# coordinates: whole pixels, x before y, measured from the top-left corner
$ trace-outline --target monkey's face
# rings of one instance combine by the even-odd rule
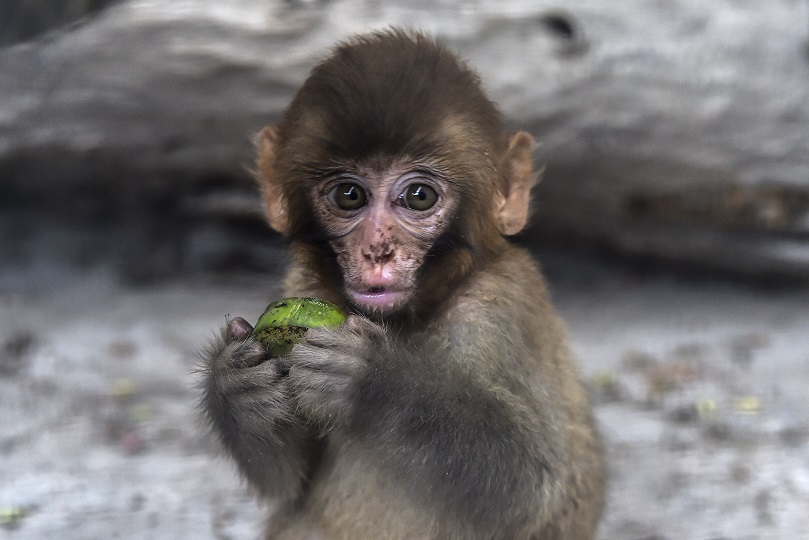
[[[319,182],[312,190],[311,197],[317,218],[326,233],[341,269],[346,297],[359,310],[368,315],[386,315],[397,311],[409,303],[418,292],[417,276],[430,248],[446,229],[456,204],[451,184],[429,169],[399,164],[380,171],[362,167],[340,172]]]

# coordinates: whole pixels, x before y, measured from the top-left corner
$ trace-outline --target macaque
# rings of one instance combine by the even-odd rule
[[[500,111],[485,95],[477,75],[446,48],[422,34],[393,30],[357,37],[338,46],[330,57],[315,67],[277,126],[265,128],[258,139],[258,174],[270,226],[287,238],[293,256],[283,295],[317,297],[337,304],[352,315],[338,329],[311,329],[285,358],[272,358],[250,335],[252,328],[243,318],[232,318],[204,356],[203,405],[204,414],[249,483],[275,506],[267,526],[267,539],[489,539],[585,540],[594,538],[604,502],[605,469],[588,399],[574,364],[564,328],[550,304],[544,280],[530,255],[507,240],[527,224],[531,188],[536,183],[531,154],[533,140],[527,132],[506,135]]]

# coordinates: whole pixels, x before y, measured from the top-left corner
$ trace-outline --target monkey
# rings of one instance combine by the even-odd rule
[[[241,317],[232,318],[203,356],[201,410],[244,477],[260,496],[275,503],[265,529],[267,539],[495,539],[584,540],[594,538],[603,508],[606,477],[602,446],[562,321],[554,312],[543,275],[530,254],[510,239],[528,224],[531,190],[538,179],[532,160],[533,137],[526,132],[506,133],[501,110],[486,96],[478,75],[444,45],[423,33],[392,29],[351,37],[315,66],[277,124],[263,129],[258,137],[257,175],[270,227],[282,234],[292,254],[284,284],[284,295],[316,297],[333,302],[351,314],[339,329],[312,328],[285,358],[273,358],[250,335],[253,327]]]

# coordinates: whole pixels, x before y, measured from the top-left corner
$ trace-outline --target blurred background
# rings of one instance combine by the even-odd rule
[[[363,0],[4,0],[0,5],[0,459],[0,538],[256,538],[263,512],[196,418],[197,353],[231,314],[254,320],[277,295],[286,258],[281,240],[265,226],[252,174],[254,133],[277,120],[312,66],[338,41],[353,34],[396,25],[436,34],[474,67],[513,129],[526,129],[540,142],[534,157],[544,168],[531,228],[515,240],[533,251],[546,270],[556,305],[567,323],[607,446],[612,479],[601,539],[726,539],[809,538],[809,180],[809,0],[621,0],[617,1],[425,0],[406,3]]]

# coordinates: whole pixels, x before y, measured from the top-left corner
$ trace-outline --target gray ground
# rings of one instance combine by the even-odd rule
[[[275,277],[209,276],[167,281],[138,288],[122,285],[109,261],[98,255],[92,260],[46,256],[76,238],[44,235],[16,247],[0,246],[0,487],[0,538],[255,538],[259,534],[262,510],[198,423],[195,412],[196,353],[230,314],[255,319],[278,291]],[[598,419],[607,445],[612,474],[608,507],[600,534],[603,539],[809,539],[809,399],[809,290],[786,287],[766,290],[736,283],[635,272],[599,260],[553,255],[546,258],[556,306],[567,321],[584,377],[592,386]]]

